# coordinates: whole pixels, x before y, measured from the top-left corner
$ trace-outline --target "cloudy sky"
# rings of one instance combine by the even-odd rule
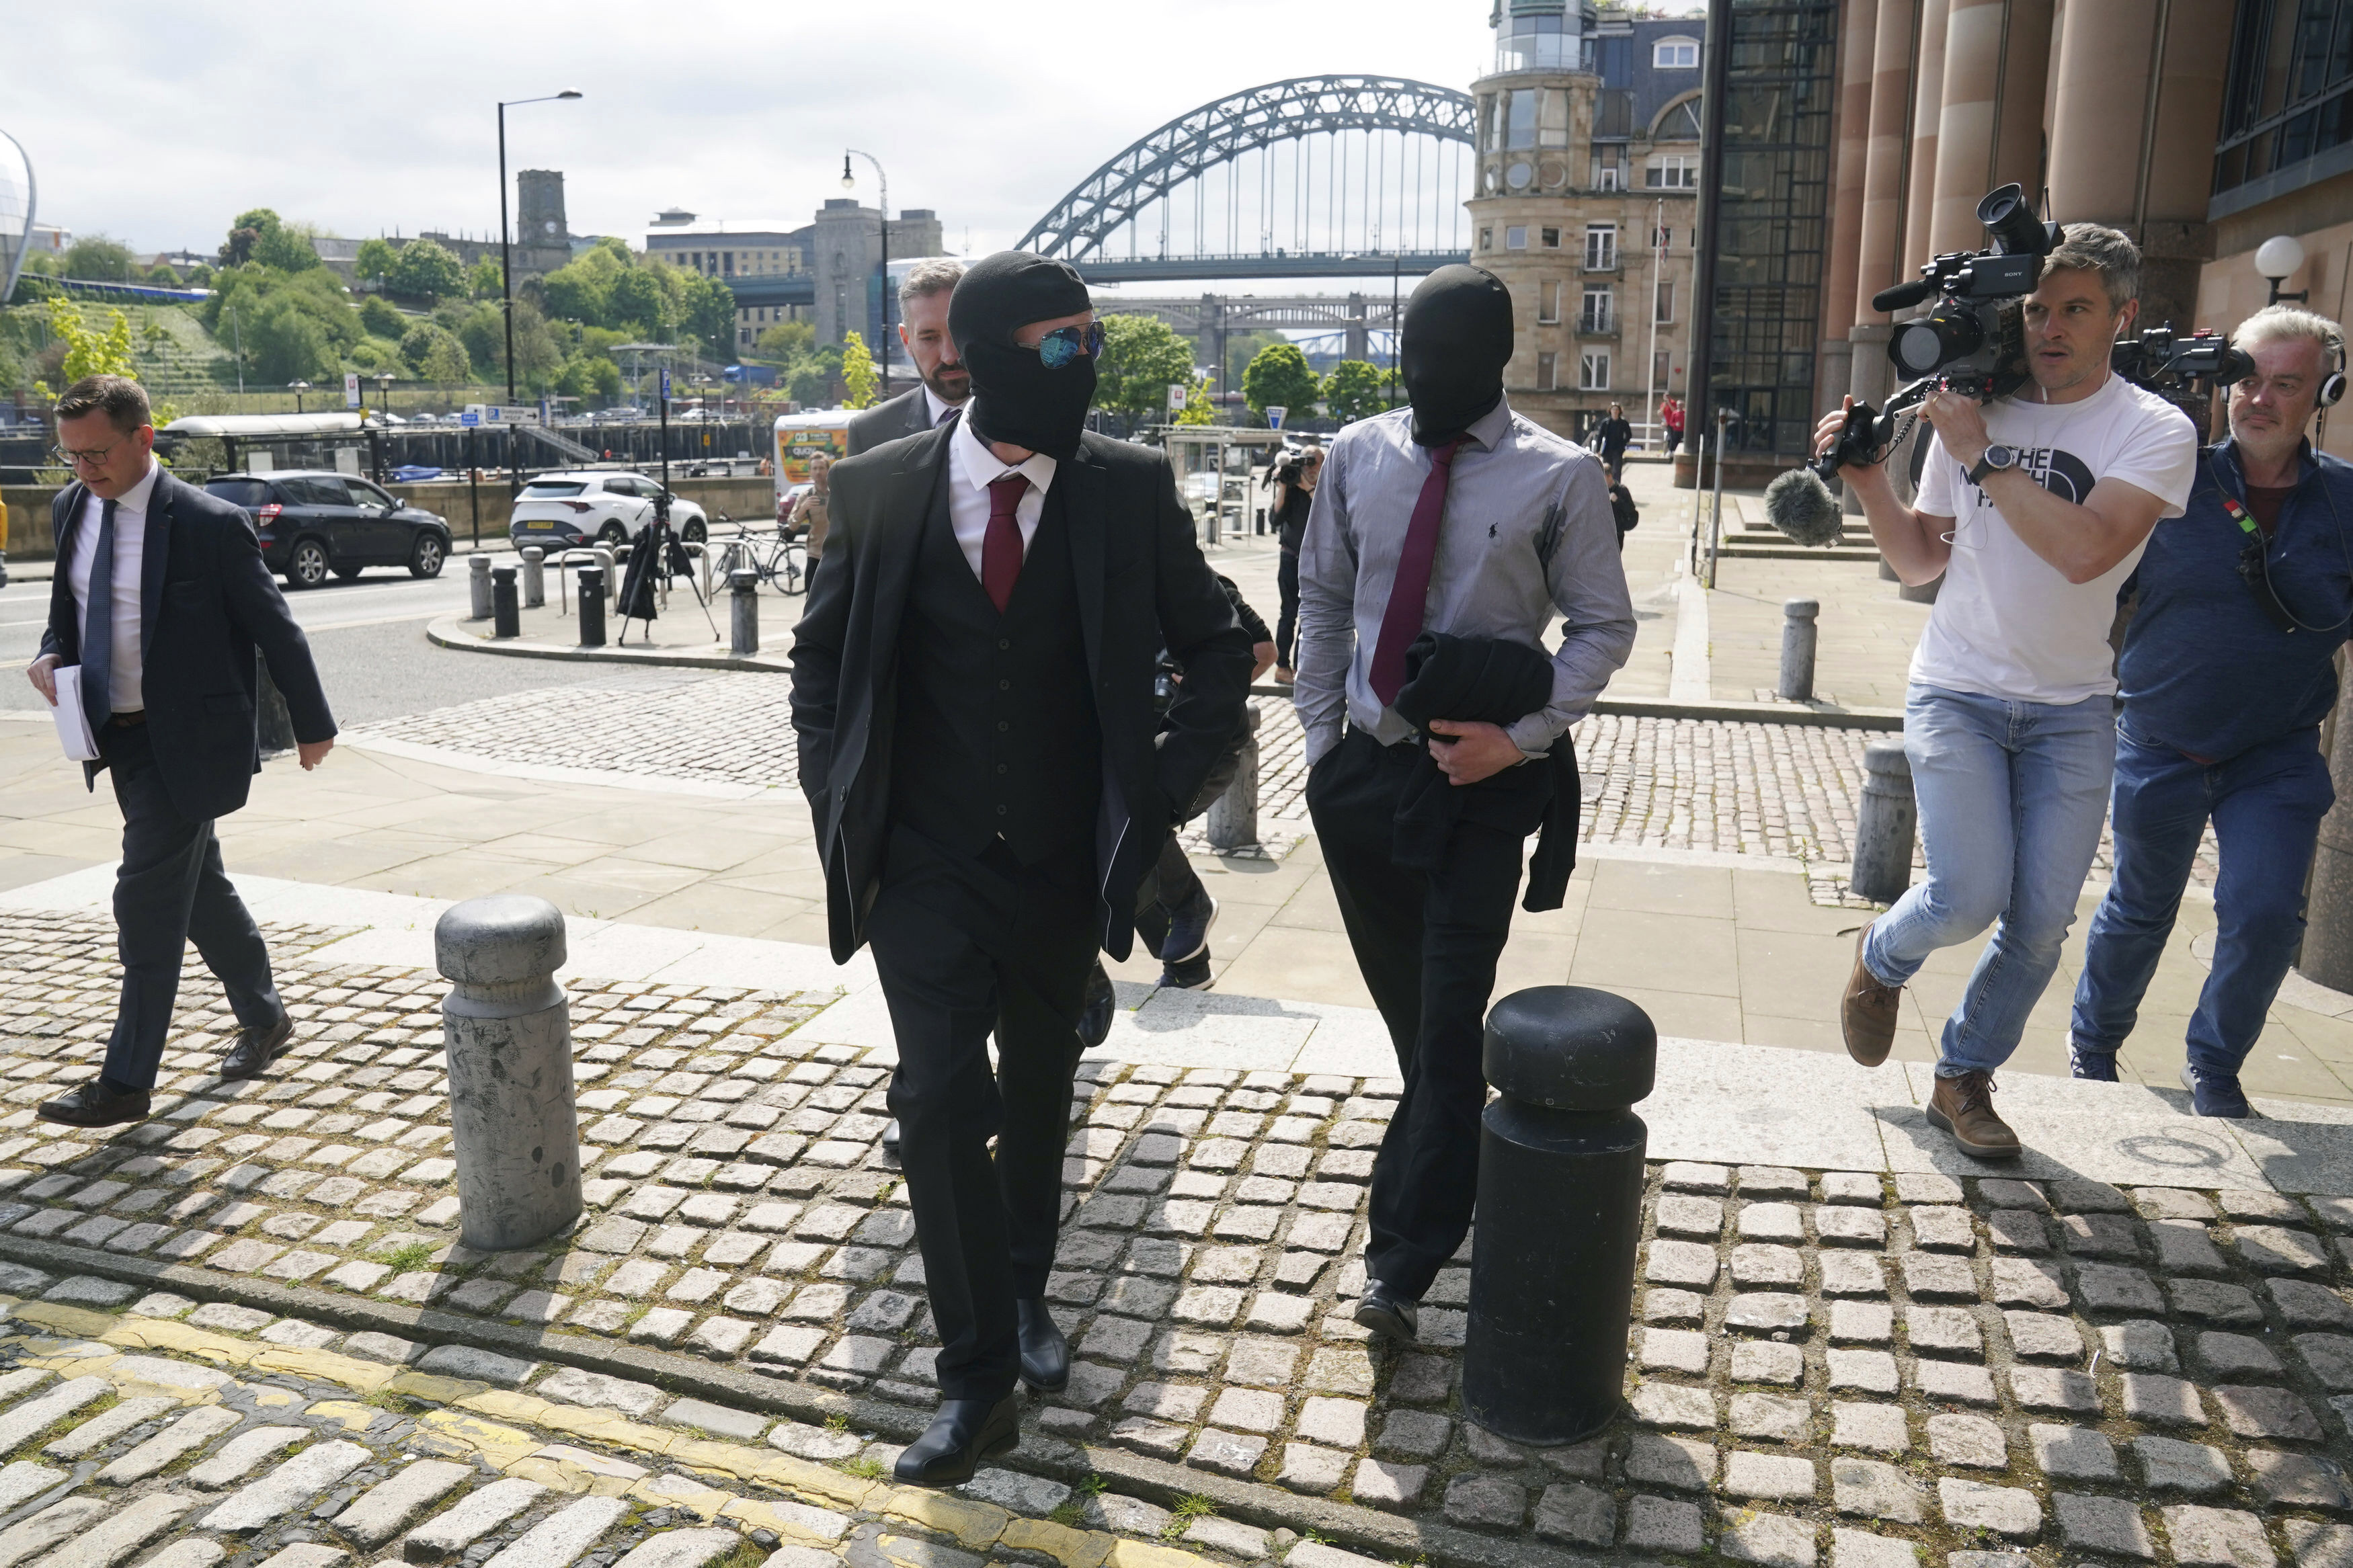
[[[675,205],[711,217],[806,219],[839,186],[844,145],[873,153],[890,170],[892,205],[937,208],[952,249],[1008,245],[1099,163],[1166,120],[1240,88],[1297,75],[1378,72],[1465,88],[1487,61],[1489,0],[897,0],[790,6],[769,0],[500,5],[420,0],[358,7],[238,0],[164,7],[97,3],[20,7],[8,26],[12,54],[53,68],[11,70],[0,118],[36,165],[42,221],[116,237],[144,251],[216,248],[233,215],[258,205],[347,237],[431,228],[496,235],[498,221],[494,103],[577,87],[585,99],[509,110],[509,167],[562,169],[574,232],[620,234],[641,245],[649,215]],[[860,198],[875,199],[861,161]]]

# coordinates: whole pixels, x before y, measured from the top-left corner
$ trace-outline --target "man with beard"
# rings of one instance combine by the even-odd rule
[[[963,406],[971,393],[970,378],[956,352],[947,326],[951,295],[965,270],[959,262],[938,258],[923,261],[910,269],[899,287],[899,335],[921,378],[918,385],[850,419],[847,432],[847,454],[854,456],[889,441],[933,429]]]
[[[1513,413],[1503,393],[1514,337],[1509,291],[1491,273],[1460,264],[1437,270],[1411,296],[1402,322],[1401,369],[1411,405],[1346,426],[1329,447],[1302,545],[1296,704],[1305,737],[1310,810],[1359,968],[1391,1035],[1405,1087],[1373,1169],[1366,1285],[1355,1321],[1401,1344],[1414,1341],[1418,1301],[1467,1233],[1476,1190],[1483,1016],[1520,881],[1524,842],[1547,813],[1559,762],[1514,772],[1549,754],[1630,655],[1636,632],[1604,476],[1596,456]],[[1423,632],[1520,646],[1541,664],[1546,622],[1556,611],[1565,618],[1563,641],[1550,661],[1550,700],[1507,725],[1432,718],[1420,733],[1392,706],[1407,681],[1407,650]],[[1425,752],[1445,776],[1454,809],[1434,870],[1408,865],[1409,803]]]
[[[1251,647],[1199,551],[1165,455],[1082,432],[1102,340],[1082,279],[1064,262],[1011,251],[976,263],[954,289],[948,329],[974,390],[965,417],[839,462],[833,471],[833,536],[797,635],[792,700],[802,779],[813,809],[837,961],[871,941],[900,1057],[889,1093],[936,1331],[939,1416],[897,1462],[898,1478],[919,1485],[953,1487],[1018,1440],[1018,1381],[1050,1393],[1068,1384],[1070,1351],[1043,1299],[1054,1256],[1082,988],[1096,949],[1128,955],[1138,881],[1242,719]],[[1184,665],[1187,679],[1165,716],[1155,712],[1153,671],[1163,647]]]

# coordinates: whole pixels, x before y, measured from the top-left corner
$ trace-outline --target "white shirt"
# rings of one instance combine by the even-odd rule
[[[930,426],[936,427],[948,415],[960,409],[965,405],[950,405],[939,397],[932,389],[928,383],[922,383],[921,386],[928,412]]]
[[[2088,584],[2073,584],[2026,544],[1937,440],[1931,440],[1915,507],[1922,514],[1955,518],[1947,573],[1910,666],[1911,681],[1957,691],[2051,705],[2069,705],[2116,690],[2109,640],[2119,588],[2138,563],[2143,546]],[[2052,492],[2080,506],[2100,479],[2119,479],[2162,500],[2164,518],[2181,516],[2194,476],[2198,439],[2187,415],[2113,374],[2100,390],[2079,401],[2053,405],[2005,396],[1985,405],[1989,441],[2017,448],[2020,466]]]
[[[134,712],[143,710],[142,642],[140,624],[143,546],[147,509],[160,471],[151,456],[145,476],[115,503],[111,612],[112,627],[109,707],[113,713]],[[102,520],[103,501],[93,493],[88,493],[76,528],[74,557],[69,569],[78,626],[87,629],[90,582]]]
[[[1033,454],[1018,466],[1008,466],[997,457],[965,421],[958,420],[950,440],[948,493],[952,527],[958,544],[977,578],[982,576],[983,548],[990,512],[989,483],[1018,471],[1029,480],[1029,487],[1017,506],[1016,516],[1025,556],[1041,519],[1044,497],[1055,476],[1057,460],[1044,454]]]

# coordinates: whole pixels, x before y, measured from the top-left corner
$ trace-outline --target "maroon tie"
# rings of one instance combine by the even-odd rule
[[[1023,563],[1023,546],[1016,509],[1026,495],[1030,480],[1018,471],[989,482],[990,512],[982,547],[981,578],[983,586],[1001,615],[1007,608]]]
[[[1431,467],[1414,508],[1383,617],[1369,675],[1373,691],[1385,707],[1391,705],[1405,682],[1406,651],[1422,630],[1427,596],[1441,524],[1451,463],[1463,439],[1429,448]]]

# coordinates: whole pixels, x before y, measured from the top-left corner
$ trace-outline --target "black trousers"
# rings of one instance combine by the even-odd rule
[[[900,1155],[941,1346],[936,1378],[946,1398],[997,1400],[1013,1390],[1019,1370],[1015,1300],[1042,1296],[1054,1260],[1082,990],[1096,948],[1093,857],[1085,846],[1024,868],[1000,841],[978,857],[964,857],[901,827],[893,830],[868,931],[900,1056],[887,1100],[901,1126]],[[987,1048],[993,1031],[998,1047],[994,1073]]]
[[[213,821],[184,818],[170,801],[145,724],[110,726],[100,733],[100,748],[124,821],[123,849],[113,900],[123,978],[120,1005],[102,1071],[104,1078],[129,1088],[148,1089],[154,1082],[171,1022],[185,946],[192,941],[207,968],[221,982],[238,1023],[258,1028],[274,1025],[282,1012],[263,938],[225,872]]]
[[[1312,769],[1305,794],[1356,959],[1394,1042],[1404,1090],[1377,1156],[1372,1182],[1367,1273],[1417,1300],[1468,1234],[1476,1194],[1480,1126],[1487,1089],[1482,1071],[1483,1022],[1522,871],[1525,835],[1474,821],[1454,826],[1442,868],[1432,874],[1398,866],[1393,856],[1394,818],[1399,793],[1417,757],[1414,742],[1385,748],[1363,731],[1353,730]]]
[[[1287,669],[1295,668],[1293,657],[1296,631],[1299,599],[1299,556],[1295,550],[1283,550],[1279,552],[1278,579],[1280,607],[1275,637],[1278,665]]]

